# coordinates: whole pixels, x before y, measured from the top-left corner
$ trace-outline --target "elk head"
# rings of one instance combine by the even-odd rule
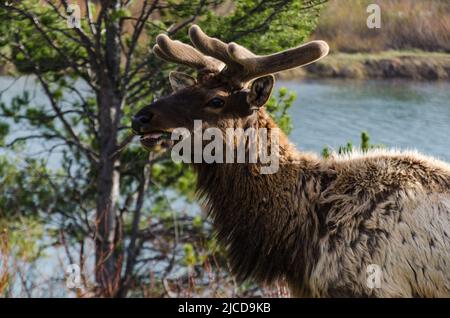
[[[193,25],[189,31],[190,38],[195,47],[171,39],[162,33],[156,39],[157,44],[153,47],[153,51],[158,57],[167,61],[182,64],[198,70],[196,79],[184,73],[171,72],[169,78],[173,91],[172,95],[166,96],[143,108],[133,117],[132,128],[135,133],[141,136],[141,142],[145,148],[162,142],[173,129],[180,127],[193,129],[194,120],[198,119],[210,127],[227,128],[225,127],[245,128],[256,124],[262,108],[269,98],[274,84],[273,73],[305,65],[314,62],[327,55],[329,48],[325,41],[313,41],[300,46],[267,56],[258,56],[236,43],[225,43],[217,39],[207,36],[197,25]]]

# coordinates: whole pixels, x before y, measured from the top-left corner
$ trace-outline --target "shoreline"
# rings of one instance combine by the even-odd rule
[[[450,53],[411,51],[384,51],[377,53],[337,53],[331,54],[322,60],[303,68],[296,68],[279,74],[279,78],[283,80],[289,80],[301,78],[328,78],[357,79],[361,80],[368,79],[406,79],[424,81],[450,81]]]

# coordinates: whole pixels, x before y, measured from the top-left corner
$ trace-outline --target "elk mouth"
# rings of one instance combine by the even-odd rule
[[[170,132],[158,131],[152,131],[154,132],[150,132],[142,134],[140,138],[140,142],[143,147],[148,149],[153,148],[159,145],[163,147],[164,148],[169,148],[173,145],[173,141],[171,139],[171,134]]]

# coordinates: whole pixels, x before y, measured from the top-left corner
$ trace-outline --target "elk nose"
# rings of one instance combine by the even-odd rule
[[[144,128],[150,123],[151,117],[152,116],[146,115],[137,115],[139,116],[134,116],[132,119],[132,130],[136,133],[140,133],[142,128]]]

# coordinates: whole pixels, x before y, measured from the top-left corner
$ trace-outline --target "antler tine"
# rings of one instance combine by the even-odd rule
[[[164,61],[173,62],[175,63],[180,62],[179,61],[172,58],[166,55],[158,45],[159,44],[155,44],[152,49],[153,53],[161,59],[166,60]]]
[[[312,63],[326,56],[329,51],[329,47],[327,43],[323,41],[312,41],[294,48],[290,49],[270,55],[262,56],[255,55],[245,48],[235,43],[230,43],[228,46],[228,54],[237,62],[244,66],[246,70],[241,80],[246,81],[262,76],[305,65]]]
[[[204,70],[214,72],[220,71],[223,66],[223,63],[217,60],[207,57],[193,47],[178,41],[171,40],[167,35],[161,34],[156,37],[157,44],[153,47],[154,52],[158,57],[171,62],[183,64],[198,70],[199,72]]]
[[[239,67],[240,65],[235,62],[228,54],[228,44],[225,43],[218,39],[210,37],[203,32],[200,27],[196,25],[192,25],[189,30],[189,35],[191,40],[195,47],[203,53],[218,59],[226,64],[227,68]]]

